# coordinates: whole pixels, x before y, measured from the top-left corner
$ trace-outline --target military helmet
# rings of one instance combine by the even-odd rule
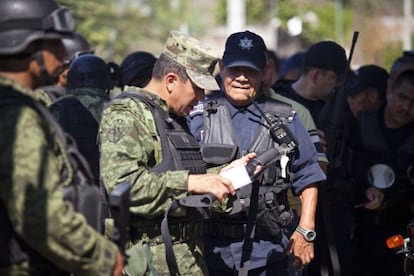
[[[79,33],[75,31],[71,37],[66,37],[62,39],[63,44],[67,53],[67,60],[68,62],[72,61],[76,58],[83,54],[91,54],[95,52],[91,49],[91,48],[89,43],[85,37]]]
[[[0,55],[12,55],[24,52],[31,43],[36,40],[47,39],[57,39],[69,35],[75,30],[76,26],[75,22],[67,8],[61,7],[53,0],[0,0]]]
[[[108,66],[103,59],[95,55],[91,54],[86,54],[80,56],[74,60],[70,66],[67,77],[66,89],[69,90],[80,88],[92,88],[109,89],[113,88],[113,84],[109,70]]]

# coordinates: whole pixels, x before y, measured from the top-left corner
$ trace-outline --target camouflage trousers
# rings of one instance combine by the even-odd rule
[[[202,253],[201,228],[201,223],[192,224],[188,223],[169,224],[169,231],[170,233],[178,269],[180,275],[208,275],[208,270]],[[166,248],[160,230],[160,226],[155,227],[141,228],[133,227],[131,231],[133,243],[128,246],[136,249],[135,253],[141,251],[141,253],[135,254],[137,263],[142,263],[142,251],[147,251],[147,273],[141,275],[155,275],[148,272],[156,270],[156,275],[171,275],[168,266],[166,256]]]
[[[202,252],[199,246],[195,244],[185,243],[175,243],[173,247],[176,258],[179,271],[180,275],[208,275],[207,268],[203,257]],[[168,276],[170,275],[167,263],[165,246],[162,242],[162,244],[152,245],[150,247],[152,257],[153,265],[158,274]]]

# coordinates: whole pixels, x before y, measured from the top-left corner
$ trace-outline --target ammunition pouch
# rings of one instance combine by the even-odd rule
[[[151,254],[148,244],[142,240],[135,244],[127,250],[128,262],[123,271],[123,275],[132,276],[142,276],[144,275],[149,276],[153,276],[158,275],[153,265]]]
[[[294,217],[293,211],[284,205],[279,205],[278,194],[274,191],[267,191],[267,192],[259,194],[258,209],[256,217],[255,239],[260,240],[265,240],[274,242],[278,242],[281,238],[281,229],[286,228],[291,224]],[[239,241],[244,240],[247,221],[247,214],[245,211],[243,215],[239,213],[231,218],[224,216],[207,220],[203,223],[203,233],[208,236]],[[246,198],[247,201],[250,198]]]
[[[98,185],[96,184],[87,162],[77,149],[76,144],[70,135],[62,134],[62,139],[65,139],[66,144],[67,156],[74,172],[72,182],[64,187],[64,200],[70,201],[75,210],[83,215],[90,226],[99,232],[102,232],[103,223],[102,218],[102,207],[103,195]],[[66,173],[67,167],[61,174],[62,182],[66,177],[67,171]]]
[[[258,211],[256,218],[256,227],[255,232],[257,237],[260,237],[264,240],[279,241],[281,237],[281,228],[285,228],[289,226],[292,222],[294,215],[292,210],[285,207],[285,205],[279,205],[277,198],[276,200],[277,195],[272,191],[269,191],[264,194],[259,194]]]
[[[201,151],[203,159],[207,164],[213,165],[215,166],[224,164],[229,163],[237,158],[238,154],[238,150],[237,146],[233,145],[213,143],[208,143],[210,144],[201,144]]]
[[[101,196],[100,194],[99,187],[95,185],[71,185],[64,188],[64,199],[70,201],[74,207],[75,210],[83,215],[88,223],[92,227],[99,232],[103,231],[102,230],[101,202],[100,200]]]

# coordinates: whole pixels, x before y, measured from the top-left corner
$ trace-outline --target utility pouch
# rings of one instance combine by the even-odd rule
[[[124,275],[133,276],[154,276],[158,275],[158,274],[153,265],[150,249],[148,244],[145,241],[141,240],[135,244],[127,250],[128,262],[123,271]]]
[[[75,210],[85,216],[87,223],[100,233],[102,232],[102,201],[101,203],[102,195],[99,186],[94,184],[93,176],[86,161],[77,149],[74,141],[70,135],[64,135],[68,159],[73,169],[73,177],[72,182],[68,185],[64,186],[63,196],[65,200],[71,202]],[[66,174],[64,170],[61,174],[62,179],[66,179]]]
[[[237,147],[233,145],[219,144],[201,144],[201,148],[200,148],[202,155],[204,161],[209,164],[215,165],[219,165],[229,163],[235,159],[237,155]]]
[[[281,237],[281,228],[284,228],[290,225],[293,219],[293,212],[285,207],[285,205],[279,205],[274,192],[270,191],[260,195],[258,205],[258,211],[256,219],[256,223],[255,236],[260,239],[265,240],[276,242],[280,241]]]

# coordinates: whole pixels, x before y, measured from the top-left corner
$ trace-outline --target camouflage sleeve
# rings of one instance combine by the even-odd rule
[[[86,224],[84,217],[74,211],[70,203],[63,201],[63,191],[59,174],[62,164],[62,158],[53,135],[46,134],[48,126],[43,123],[36,112],[26,107],[20,108],[12,107],[2,109],[2,119],[0,123],[0,174],[2,178],[1,193],[1,201],[5,203],[15,231],[28,245],[41,255],[63,269],[79,275],[110,275],[114,266],[117,249],[115,245],[105,239]]]
[[[144,103],[138,104],[130,99],[123,99],[114,103],[103,111],[100,130],[101,160],[101,175],[106,188],[110,192],[120,183],[128,180],[131,184],[131,213],[150,219],[162,215],[173,199],[187,195],[187,180],[189,171],[169,171],[159,174],[151,173],[150,169],[161,162],[161,154],[160,143],[151,112]]]

